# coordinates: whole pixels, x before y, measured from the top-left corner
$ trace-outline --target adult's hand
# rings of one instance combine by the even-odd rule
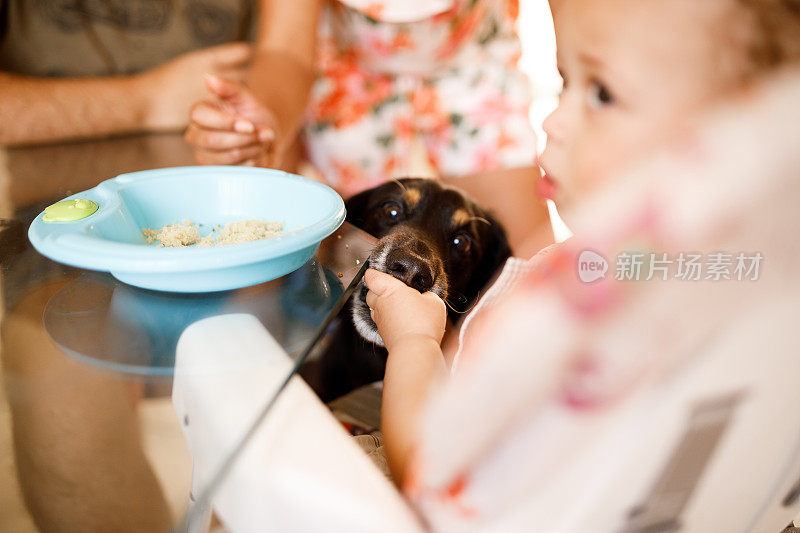
[[[183,54],[160,66],[138,75],[138,87],[147,97],[148,104],[144,119],[145,129],[153,131],[165,131],[178,130],[187,127],[190,107],[207,95],[204,79],[207,75],[220,75],[232,80],[243,80],[252,55],[251,46],[245,43],[228,43]]]
[[[248,88],[240,82],[211,75],[206,78],[206,84],[209,91],[216,96],[216,100],[204,100],[194,105],[191,110],[189,127],[185,134],[186,141],[194,147],[196,160],[202,164],[238,164],[268,166],[272,163],[274,144],[278,127],[278,121],[274,113],[259,101]]]

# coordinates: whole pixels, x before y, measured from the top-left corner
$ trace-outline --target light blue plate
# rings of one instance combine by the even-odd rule
[[[160,169],[123,174],[65,199],[88,199],[100,205],[95,213],[83,219],[71,222],[43,222],[41,213],[32,224],[28,233],[30,241],[38,251],[52,260],[82,268],[109,272],[119,280],[135,286],[162,291],[187,292],[210,292],[245,287],[274,279],[297,269],[313,256],[322,240],[334,232],[344,222],[345,210],[342,198],[328,186],[278,170],[227,166],[201,166]],[[202,248],[169,248],[146,244],[141,228],[155,229],[188,219],[198,224],[201,236],[208,235],[214,226],[252,218],[284,222],[286,233],[275,238],[232,245]]]

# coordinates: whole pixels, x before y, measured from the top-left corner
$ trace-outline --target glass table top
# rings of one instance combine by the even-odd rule
[[[346,223],[322,243],[315,257],[290,275],[259,285],[237,290],[203,294],[185,294],[149,291],[125,285],[106,273],[85,271],[58,264],[38,254],[27,241],[26,231],[34,217],[48,205],[120,173],[193,163],[190,151],[179,135],[146,135],[102,140],[0,150],[0,267],[2,299],[2,388],[0,399],[0,433],[14,436],[0,441],[0,455],[11,470],[0,475],[13,498],[24,530],[47,529],[55,524],[70,524],[74,530],[168,530],[181,522],[188,506],[191,464],[170,399],[177,340],[187,326],[204,318],[234,313],[254,315],[291,358],[308,352],[341,304],[349,284],[361,272],[375,239]]]

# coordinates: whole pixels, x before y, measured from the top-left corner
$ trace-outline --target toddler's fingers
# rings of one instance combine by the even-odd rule
[[[246,147],[230,149],[225,151],[209,151],[199,149],[195,150],[195,157],[198,163],[205,165],[232,165],[239,164],[251,159],[257,159],[262,153],[264,149],[262,145],[254,145]]]
[[[444,300],[440,296],[433,292],[429,291],[422,295],[423,297],[432,301],[436,303],[440,308],[446,312],[446,306]]]
[[[213,74],[207,74],[205,78],[206,85],[209,91],[221,99],[235,105],[247,98],[247,91],[243,84],[233,80],[223,78]]]
[[[258,144],[260,140],[255,133],[240,133],[225,131],[204,129],[192,124],[186,131],[184,137],[187,142],[196,148],[209,151],[220,151]]]
[[[266,144],[271,143],[275,138],[275,133],[272,128],[264,127],[258,127],[256,133],[259,141]]]
[[[444,303],[442,299],[439,295],[434,292],[430,291],[428,291],[422,294],[423,298],[426,298],[431,300],[440,302]]]
[[[404,285],[402,281],[398,280],[390,275],[371,268],[366,271],[364,276],[364,280],[368,288],[379,296],[384,294],[388,291],[395,289],[399,285]]]
[[[232,67],[220,67],[215,70],[214,74],[219,76],[224,79],[244,85],[248,78],[248,68],[241,66],[236,66]]]
[[[373,309],[377,302],[378,296],[374,291],[368,291],[366,298],[366,302],[367,306],[371,309]]]
[[[220,105],[216,103],[204,101],[197,104],[193,107],[190,113],[191,120],[198,125],[208,129],[212,129],[230,131],[235,131],[241,133],[251,133],[255,132],[255,126],[248,120],[230,113],[224,111]]]

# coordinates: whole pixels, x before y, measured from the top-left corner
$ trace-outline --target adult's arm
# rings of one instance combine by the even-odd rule
[[[147,99],[145,94],[137,88],[136,78],[129,77],[78,79],[59,79],[31,77],[0,73],[0,122],[3,126],[0,130],[0,144],[9,145],[101,136],[144,130],[147,112]]]
[[[231,43],[184,54],[158,67],[138,75],[88,78],[40,78],[0,72],[0,144],[11,145],[97,137],[143,131],[163,131],[179,129],[187,124],[189,106],[204,94],[203,75],[210,72],[241,79],[244,65],[250,60],[250,47],[242,43]]]
[[[291,143],[300,124],[307,104],[310,90],[315,77],[317,42],[317,29],[321,7],[321,0],[296,0],[289,2],[282,0],[261,0],[259,15],[259,32],[248,77],[248,85],[259,100],[274,113],[278,122],[279,145]]]

